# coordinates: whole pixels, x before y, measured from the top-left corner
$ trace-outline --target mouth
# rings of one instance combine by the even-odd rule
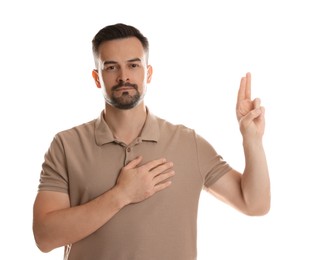
[[[136,88],[132,87],[128,87],[125,86],[117,88],[113,91],[124,91],[133,90]]]
[[[117,85],[113,86],[112,91],[114,92],[119,91],[117,92],[125,91],[134,90],[132,89],[137,90],[137,86],[136,84],[132,84],[128,82],[121,82]]]

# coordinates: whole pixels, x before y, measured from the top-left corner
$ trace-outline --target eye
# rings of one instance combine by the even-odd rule
[[[128,66],[132,69],[140,67],[139,66],[139,64],[135,63],[132,63]]]
[[[105,69],[107,71],[113,71],[117,69],[118,68],[114,65],[108,65],[110,66],[106,66]]]

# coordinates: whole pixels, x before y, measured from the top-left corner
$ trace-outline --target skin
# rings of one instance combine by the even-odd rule
[[[245,214],[253,216],[257,216],[267,214],[270,208],[270,184],[268,167],[262,141],[265,127],[265,121],[264,116],[265,112],[264,108],[260,104],[260,99],[256,98],[251,100],[251,74],[247,73],[245,77],[242,77],[238,94],[236,109],[236,113],[243,139],[243,144],[245,159],[245,168],[242,174],[233,169],[217,181],[208,191],[223,201],[229,204]]]
[[[55,248],[76,242],[86,237],[108,222],[118,212],[124,207],[132,203],[139,203],[172,185],[172,178],[175,174],[172,163],[163,158],[158,158],[146,164],[142,164],[142,157],[137,157],[121,169],[116,185],[95,199],[85,204],[70,208],[70,202],[67,194],[57,192],[43,191],[38,192],[34,205],[33,228],[35,239],[40,250],[47,252]],[[101,44],[99,49],[98,68],[91,72],[97,87],[101,89],[105,99],[104,117],[115,137],[129,145],[140,133],[146,118],[146,109],[143,98],[146,92],[147,84],[150,83],[153,69],[146,61],[146,55],[141,44],[137,38],[114,40]],[[248,72],[241,80],[237,100],[236,113],[243,139],[243,145],[246,165],[242,174],[233,169],[219,179],[208,191],[215,196],[240,211],[248,215],[262,215],[268,213],[270,206],[270,186],[267,163],[262,142],[264,131],[264,109],[260,104],[260,99],[251,100],[251,76]],[[131,109],[118,109],[112,102],[113,97],[125,104],[131,103],[138,91],[141,97]],[[113,88],[120,82],[127,82],[137,85],[137,90],[130,86],[124,86],[113,92]]]

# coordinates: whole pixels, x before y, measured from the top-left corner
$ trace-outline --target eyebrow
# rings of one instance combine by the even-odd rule
[[[117,64],[118,62],[110,60],[108,61],[106,61],[102,64],[106,65],[111,64]],[[128,62],[141,62],[141,59],[139,58],[134,58],[127,61]]]
[[[128,62],[141,62],[141,59],[139,58],[136,58],[128,60]]]

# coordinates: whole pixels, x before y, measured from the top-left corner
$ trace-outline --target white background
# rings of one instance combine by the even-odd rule
[[[2,240],[0,254],[0,259],[62,259],[62,249],[57,249],[47,254],[41,253],[35,246],[32,231],[32,208],[37,188],[43,157],[55,133],[97,117],[103,107],[103,98],[92,79],[93,60],[91,53],[91,40],[97,31],[104,26],[118,22],[123,22],[136,26],[150,39],[150,62],[154,69],[153,81],[149,86],[146,103],[154,113],[172,122],[184,124],[194,129],[212,143],[218,152],[235,168],[242,171],[244,166],[241,138],[235,116],[235,104],[240,78],[249,70],[252,74],[253,97],[260,97],[266,109],[266,132],[264,140],[270,170],[272,189],[272,205],[270,213],[263,217],[251,217],[245,216],[202,192],[198,226],[198,260],[258,259],[316,259],[315,238],[316,231],[315,194],[315,134],[316,42],[315,37],[316,11],[312,1],[303,0],[295,1],[245,1],[204,1],[200,0],[190,1],[69,1],[13,0],[0,2],[0,61],[1,165],[1,196],[0,232]]]

